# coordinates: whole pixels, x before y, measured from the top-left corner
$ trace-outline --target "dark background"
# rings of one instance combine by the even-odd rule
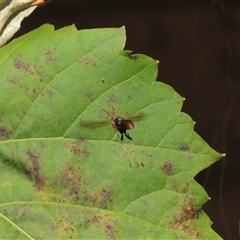
[[[197,123],[195,129],[213,148],[222,153],[227,153],[227,157],[223,159],[198,175],[196,179],[205,187],[212,200],[205,204],[204,208],[213,222],[213,228],[223,239],[239,239],[240,197],[240,178],[239,174],[240,166],[240,113],[240,4],[236,1],[168,1],[151,1],[147,0],[137,1],[124,0],[98,1],[67,0],[63,1],[52,0],[52,2],[35,10],[30,16],[23,21],[22,27],[15,36],[19,36],[46,23],[51,23],[57,29],[74,23],[80,29],[126,26],[127,34],[127,44],[125,49],[131,50],[135,53],[142,53],[160,60],[158,80],[173,86],[186,100],[184,104],[183,111],[189,114]]]

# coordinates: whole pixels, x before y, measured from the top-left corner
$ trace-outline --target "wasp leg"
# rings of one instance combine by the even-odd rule
[[[123,141],[123,133],[121,133],[121,141]]]
[[[135,163],[138,167],[140,166],[137,160],[136,159],[134,148],[135,145],[133,140],[132,139],[131,137],[131,146],[132,144],[131,148],[131,152]],[[128,160],[130,168],[131,166],[131,162],[129,157],[128,152],[125,146],[124,145],[123,140],[122,142],[122,137],[121,139],[121,143],[123,148]]]
[[[123,141],[121,141],[122,146],[127,158],[129,163],[129,167],[132,167],[131,162],[129,158],[127,150],[124,145]]]
[[[132,139],[128,133],[127,132],[123,132],[126,137],[130,140],[132,140]]]
[[[138,167],[139,165],[139,164],[136,159],[135,154],[134,147],[135,145],[133,140],[126,131],[124,132],[123,132],[126,137],[130,140],[131,140],[132,143],[131,152],[133,156],[135,162]],[[121,139],[122,141],[122,138]]]
[[[131,151],[136,165],[139,167],[140,166],[137,160],[136,159],[134,148],[135,146],[134,142],[131,138],[132,146]]]

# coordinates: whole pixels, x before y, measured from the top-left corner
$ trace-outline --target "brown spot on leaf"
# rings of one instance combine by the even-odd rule
[[[92,194],[89,191],[85,190],[81,192],[84,194],[83,199],[87,205],[89,201],[89,204],[95,207],[97,207],[101,208],[106,209],[108,204],[112,202],[112,191],[102,188]]]
[[[114,105],[115,103],[116,105],[116,99],[114,98],[117,98],[113,95],[109,96],[109,97],[107,101],[110,106]]]
[[[12,169],[16,169],[18,171],[16,172],[21,172],[22,170],[23,168],[24,170],[24,166],[20,161],[16,161],[16,158],[13,153],[10,154],[13,155],[9,158],[3,159],[3,163],[10,166]]]
[[[19,56],[15,58],[14,61],[14,67],[19,70],[23,70],[29,73],[30,74],[34,74],[34,71],[32,69],[30,64],[29,63],[25,63],[20,57],[21,56]]]
[[[177,183],[175,179],[169,179],[168,185],[171,190],[175,192],[186,194],[188,193],[189,189],[189,184],[187,181],[185,184],[181,184],[179,185],[178,181]]]
[[[38,143],[40,144],[40,148],[43,149],[47,148],[47,144],[46,144],[43,142]]]
[[[179,147],[180,152],[181,151],[189,151],[189,146],[185,143],[183,144]]]
[[[175,183],[176,182],[171,180],[171,184],[170,182],[169,187],[172,191],[176,192],[179,192],[179,186]]]
[[[170,225],[171,228],[180,230],[182,231],[189,236],[193,237],[196,236],[197,231],[188,225],[188,221],[195,219],[197,219],[199,216],[199,210],[195,210],[194,203],[195,202],[194,198],[188,195],[184,195],[184,198],[181,205],[180,204],[180,209],[179,214],[174,216],[174,220]]]
[[[80,176],[81,169],[79,168],[74,167],[69,164],[68,164],[66,165],[65,165],[62,171],[60,178],[61,184],[65,187],[63,188],[68,189],[68,197],[69,197],[74,201],[78,201],[79,199],[79,194],[81,182],[81,174]]]
[[[140,166],[145,167],[145,165],[142,161],[140,164]]]
[[[51,100],[54,94],[55,93],[51,90],[49,89],[47,90],[43,92],[42,91],[42,96],[46,96],[45,95],[49,97]]]
[[[102,218],[101,216],[94,216],[94,223],[100,224],[99,223],[101,222]]]
[[[50,64],[48,63],[54,60],[53,55],[53,51],[52,50],[48,50],[45,54],[45,57],[46,63]]]
[[[86,145],[85,140],[81,139],[78,139],[78,140],[74,142],[71,144],[65,144],[66,147],[69,148],[72,153],[77,156],[83,155],[88,156],[90,155],[90,153],[87,148]]]
[[[72,146],[70,151],[74,153],[75,155],[80,156],[81,152],[81,148],[80,150],[79,146],[74,145]]]
[[[25,173],[31,177],[31,178],[35,179],[35,188],[38,190],[43,190],[46,185],[45,179],[43,175],[41,174],[40,169],[39,157],[38,154],[35,153],[29,150],[29,151],[26,152],[27,156],[28,156],[31,163],[31,166],[25,169]]]
[[[149,158],[153,157],[152,156],[152,155],[149,151],[145,150],[141,150],[141,154]]]
[[[187,183],[183,185],[181,193],[182,192],[183,193],[187,193],[189,189],[189,183]]]
[[[64,232],[66,234],[70,234],[75,232],[73,227],[71,226],[74,224],[70,219],[63,217],[58,220],[55,220],[55,223],[53,228],[54,232],[60,232],[58,233]]]
[[[193,219],[197,219],[199,216],[199,211],[196,211],[192,208],[189,209],[185,207],[182,208],[181,218],[187,220]]]
[[[85,98],[92,99],[93,95],[93,93],[87,93],[83,94]]]
[[[174,174],[174,169],[173,165],[170,161],[166,161],[160,166],[162,167],[160,167],[162,171],[165,171],[163,172],[169,176]]]
[[[84,147],[81,152],[83,155],[88,156],[90,155],[90,152],[86,149],[88,148]]]
[[[29,157],[30,161],[31,160],[33,168],[33,170],[38,172],[40,171],[39,158],[38,154],[36,154],[31,151],[27,151],[26,153]]]
[[[104,85],[105,82],[105,79],[103,78],[102,77],[101,81]]]
[[[185,221],[184,221],[178,217],[174,216],[174,221],[169,225],[170,227],[171,228],[180,232],[183,232],[186,237],[187,235],[189,239],[202,239],[201,233],[200,232],[196,230],[197,229],[190,224],[189,224],[187,220]],[[191,212],[190,210],[190,214],[192,214]]]
[[[106,203],[112,202],[112,192],[107,190],[103,188],[102,187],[100,194],[100,200],[99,202],[101,206],[104,206],[108,204]]]
[[[18,79],[14,77],[10,78],[8,78],[7,81],[12,84],[18,84]]]
[[[115,234],[118,232],[113,228],[115,227],[109,224],[107,224],[105,230],[106,236],[107,234],[109,238],[112,239],[116,239]]]
[[[34,88],[33,87],[32,92],[35,97],[37,95],[37,91],[36,88]]]
[[[115,227],[116,227],[116,222],[110,215],[109,217],[106,213],[105,229],[104,228],[105,233],[108,237],[110,239],[117,239],[118,232]]]
[[[6,125],[0,125],[0,137],[5,138],[7,138],[8,139],[13,132],[8,130]]]
[[[82,63],[86,65],[91,65],[96,66],[97,62],[98,61],[87,56],[86,56],[79,60],[79,63]]]

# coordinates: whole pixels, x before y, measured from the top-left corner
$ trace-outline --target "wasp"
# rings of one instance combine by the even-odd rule
[[[129,115],[127,114],[129,113],[125,112],[120,115],[116,117],[115,116],[115,109],[112,105],[112,110],[110,111],[104,110],[106,109],[101,109],[100,112],[103,112],[107,114],[110,118],[110,120],[106,121],[91,121],[83,123],[80,125],[90,128],[95,128],[107,125],[107,124],[111,124],[113,128],[118,134],[118,139],[120,133],[120,139],[125,153],[127,154],[127,151],[124,145],[123,144],[124,136],[128,139],[132,141],[133,145],[134,145],[133,139],[132,138],[129,134],[128,131],[133,129],[134,127],[134,122],[132,121],[139,121],[143,116],[144,115],[139,115],[131,117],[126,117],[123,115]],[[129,159],[128,159],[130,167],[131,167],[131,164]],[[134,159],[137,165],[139,165],[136,161],[134,156]],[[132,151],[133,153],[133,149],[132,147]]]
[[[125,118],[121,116],[114,117],[113,118],[109,112],[103,109],[101,111],[105,112],[107,115],[111,117],[111,124],[113,128],[115,131],[120,133],[121,137],[121,141],[123,141],[124,135],[130,140],[132,140],[132,139],[127,131],[128,130],[132,130],[134,128],[134,124],[132,120],[128,119]]]

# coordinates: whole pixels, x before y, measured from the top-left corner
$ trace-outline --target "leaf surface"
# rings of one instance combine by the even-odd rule
[[[194,123],[190,117],[181,111],[183,100],[170,86],[156,81],[158,62],[146,56],[139,54],[132,55],[129,51],[123,50],[126,39],[125,28],[81,30],[71,26],[55,31],[51,25],[46,25],[12,42],[0,50],[1,77],[0,116],[0,178],[0,211],[1,215],[0,229],[9,229],[0,232],[0,238],[15,238],[20,234],[27,239],[32,238],[46,238],[137,239],[219,238],[211,229],[211,222],[201,208],[209,198],[205,191],[194,179],[195,175],[219,159],[221,155],[213,150],[193,131]],[[133,116],[135,128],[129,132],[133,142],[125,138],[122,144],[110,123],[105,125],[100,122],[111,122],[110,114],[113,118],[123,114],[127,118]],[[88,123],[96,125],[92,127],[87,127]]]

